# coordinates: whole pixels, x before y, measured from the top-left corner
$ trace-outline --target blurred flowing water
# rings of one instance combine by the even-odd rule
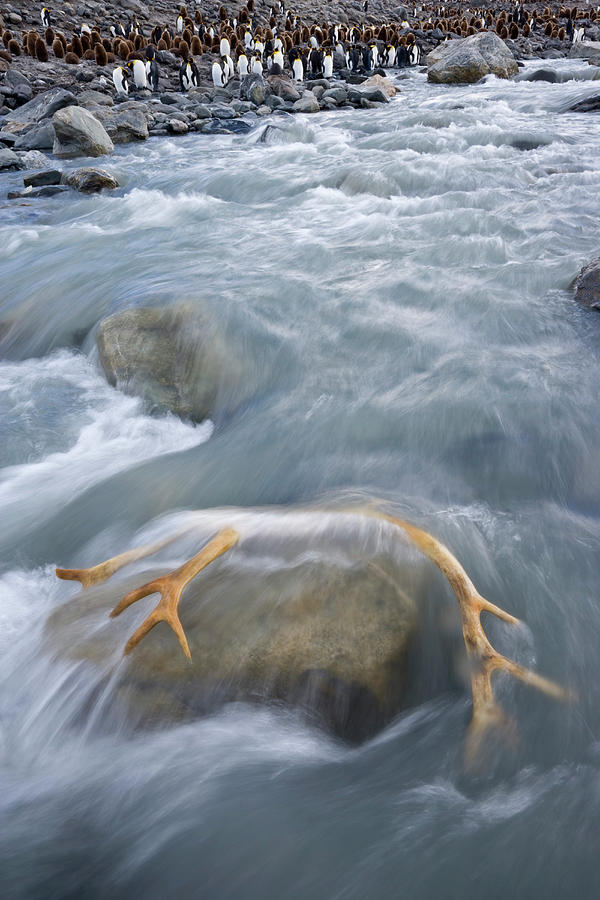
[[[400,83],[401,96],[382,109],[269,120],[247,136],[164,138],[119,149],[110,162],[123,186],[117,193],[1,204],[0,523],[0,892],[3,898],[330,898],[597,897],[600,890],[597,847],[600,824],[599,554],[600,512],[599,316],[575,306],[568,287],[581,266],[599,251],[600,118],[564,112],[571,103],[599,92],[583,62],[543,63],[560,74],[559,84],[490,81],[474,87],[433,88],[416,72]],[[491,630],[502,650],[577,691],[579,703],[561,707],[522,687],[509,686],[502,703],[520,723],[520,746],[486,777],[471,780],[462,773],[462,747],[471,704],[467,690],[446,690],[400,716],[373,741],[352,748],[309,726],[293,711],[235,704],[195,722],[145,733],[78,725],[77,712],[89,699],[90,671],[70,666],[49,645],[45,621],[77,592],[54,577],[54,566],[93,564],[152,535],[168,534],[187,510],[224,506],[304,505],[356,492],[382,497],[450,545],[484,595],[526,621],[529,631]],[[109,388],[98,369],[93,338],[96,322],[112,312],[138,305],[169,305],[184,300],[201,305],[225,336],[244,375],[243,402],[233,409],[224,395],[211,421],[196,427],[172,417],[152,418],[139,401]],[[448,589],[440,602],[455,609]]]

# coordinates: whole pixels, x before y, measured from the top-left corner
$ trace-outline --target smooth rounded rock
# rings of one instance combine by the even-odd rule
[[[107,154],[114,150],[114,144],[101,123],[87,110],[70,105],[54,114],[52,121],[55,130],[56,138],[53,150],[54,155],[59,158],[69,158],[79,156],[90,156],[95,157]]]

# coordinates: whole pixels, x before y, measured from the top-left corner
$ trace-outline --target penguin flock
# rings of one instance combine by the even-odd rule
[[[174,9],[172,23],[143,25],[134,14],[127,21],[115,20],[107,27],[83,22],[75,26],[70,40],[55,28],[52,10],[42,6],[39,16],[44,36],[33,30],[23,33],[21,42],[8,30],[1,37],[9,54],[28,53],[46,62],[50,48],[56,57],[74,65],[81,60],[94,60],[99,66],[114,65],[112,76],[117,95],[126,96],[133,90],[160,90],[160,65],[171,67],[175,56],[180,90],[186,92],[200,85],[201,78],[197,60],[210,54],[209,69],[214,87],[225,87],[234,77],[287,71],[298,84],[310,77],[333,78],[336,71],[345,70],[353,74],[367,74],[375,70],[415,66],[421,63],[424,45],[433,46],[452,37],[468,36],[482,30],[494,30],[502,39],[535,36],[574,42],[585,41],[585,26],[600,19],[600,8],[527,8],[522,1],[500,2],[503,8],[496,12],[488,7],[464,9],[464,4],[420,6],[402,10],[406,18],[377,25],[363,21],[309,23],[279,0],[257,9],[258,0],[248,0],[233,14],[221,5],[212,19],[198,8],[190,15],[186,6]],[[364,0],[363,13],[368,14],[368,0]]]

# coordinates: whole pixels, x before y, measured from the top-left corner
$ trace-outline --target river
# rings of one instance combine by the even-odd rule
[[[600,317],[575,305],[568,287],[582,265],[598,253],[600,117],[564,111],[574,102],[599,92],[583,61],[556,61],[559,83],[497,81],[462,87],[428,86],[423,72],[410,72],[397,99],[378,109],[271,118],[244,136],[161,138],[119,148],[107,163],[123,186],[113,193],[0,205],[0,392],[0,894],[8,900],[184,897],[301,900],[328,898],[591,898],[599,896],[600,771],[599,596],[600,487],[598,382]],[[462,752],[470,707],[469,691],[445,689],[406,711],[369,742],[352,747],[311,726],[295,710],[236,703],[188,723],[147,732],[106,726],[81,711],[89,699],[89,672],[70,670],[49,644],[46,619],[77,592],[54,576],[54,566],[97,562],[177,523],[189,509],[319,504],[341,494],[380,496],[448,543],[485,596],[526,621],[526,632],[495,631],[504,652],[572,689],[579,701],[558,705],[524,687],[507,686],[502,701],[521,728],[519,748],[479,779],[464,776]],[[195,427],[171,416],[151,417],[138,400],[111,389],[99,371],[92,331],[105,315],[136,305],[169,305],[183,300],[202,305],[230,344],[241,376],[223,391],[212,421]],[[2,191],[20,183],[16,173],[5,178]]]

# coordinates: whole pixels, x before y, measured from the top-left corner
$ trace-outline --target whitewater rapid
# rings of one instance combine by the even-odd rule
[[[8,175],[0,193],[0,549],[0,893],[10,900],[125,897],[287,898],[476,897],[597,897],[600,886],[597,857],[600,798],[599,581],[600,495],[598,381],[600,319],[573,304],[570,282],[600,247],[598,224],[600,118],[567,112],[570,105],[598,92],[587,65],[576,60],[543,62],[559,74],[558,83],[486,80],[478,86],[433,87],[419,71],[399,80],[400,96],[379,110],[339,110],[314,116],[273,116],[246,136],[189,136],[120,147],[107,163],[122,187],[98,196],[59,196],[21,205],[3,199],[20,177]],[[140,734],[101,717],[112,704],[110,682],[100,694],[89,665],[62,658],[48,638],[47,621],[65,602],[86,603],[54,575],[54,566],[88,565],[181,526],[194,509],[324,505],[338,497],[381,497],[450,545],[484,595],[527,622],[524,633],[489,628],[502,651],[573,689],[580,701],[562,707],[522,687],[506,686],[501,700],[520,725],[520,746],[483,780],[465,779],[462,762],[469,693],[453,685],[404,713],[371,742],[352,748],[309,726],[295,710],[235,703],[196,721]],[[149,414],[140,401],[108,386],[96,359],[94,328],[104,316],[134,306],[168,306],[183,300],[199,305],[224,335],[243,374],[243,401],[233,407],[225,395],[210,421],[198,425]],[[441,607],[454,612],[452,593],[441,591]],[[171,567],[184,561],[177,549],[164,557]]]

